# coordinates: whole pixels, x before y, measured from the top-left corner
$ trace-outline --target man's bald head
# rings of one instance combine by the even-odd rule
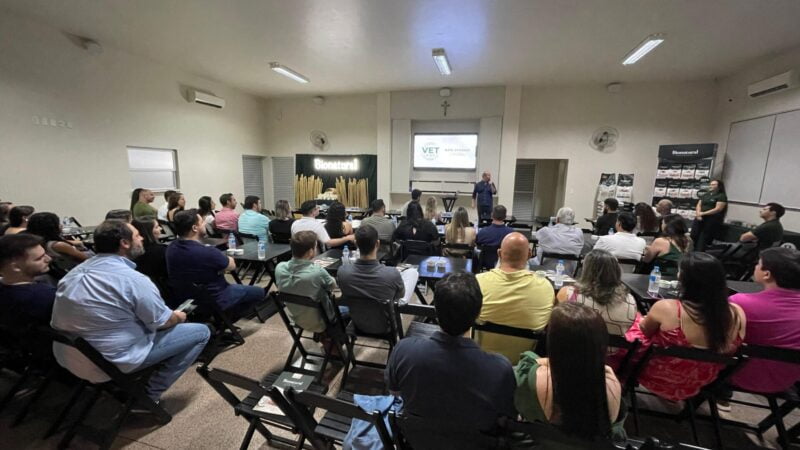
[[[531,256],[528,239],[522,234],[518,232],[509,233],[503,240],[499,252],[499,256],[501,267],[505,267],[520,270],[526,267],[528,260]]]

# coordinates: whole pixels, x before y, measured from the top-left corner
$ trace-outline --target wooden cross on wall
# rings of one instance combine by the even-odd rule
[[[447,109],[451,106],[446,100],[441,104],[441,106],[443,109],[443,114],[446,118],[447,113]]]

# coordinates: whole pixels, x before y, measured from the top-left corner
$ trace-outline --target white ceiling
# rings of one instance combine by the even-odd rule
[[[99,43],[158,60],[258,95],[326,94],[474,85],[529,84],[552,84],[707,79],[731,73],[754,59],[800,45],[800,1],[796,0],[277,0],[68,0],[0,0],[0,7],[49,24],[67,32],[96,39]],[[668,33],[667,41],[635,66],[622,67],[621,58],[647,35],[656,32]],[[303,86],[268,70],[269,61],[278,61],[310,77],[311,83]],[[431,57],[431,48],[445,47],[455,73],[448,77],[439,76]]]

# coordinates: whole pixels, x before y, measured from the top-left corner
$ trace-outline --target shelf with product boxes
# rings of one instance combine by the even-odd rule
[[[689,145],[666,145],[660,146],[659,151],[658,165],[651,204],[655,206],[660,200],[667,199],[673,203],[673,211],[685,218],[690,220],[695,218],[695,208],[699,195],[708,190],[716,152],[716,144],[693,144]]]

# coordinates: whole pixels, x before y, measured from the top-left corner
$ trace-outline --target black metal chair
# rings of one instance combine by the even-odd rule
[[[434,306],[430,305],[423,305],[401,302],[396,306],[398,329],[401,338],[417,336],[420,337],[429,337],[434,333],[440,329],[436,322],[436,311]],[[415,316],[409,325],[408,329],[404,332],[402,326],[401,314],[411,315]]]
[[[476,321],[471,330],[471,336],[480,346],[484,333],[503,335],[512,338],[519,338],[514,341],[519,341],[521,346],[525,346],[531,350],[538,349],[536,353],[545,354],[544,348],[546,348],[546,330],[535,330],[523,328],[519,328],[486,321]],[[522,340],[530,341],[529,345]]]
[[[442,246],[443,254],[446,256],[471,259],[474,258],[474,254],[475,246],[467,244],[459,243],[444,243]]]
[[[558,260],[563,260],[565,263],[564,273],[575,278],[580,271],[582,264],[582,258],[580,255],[543,252],[540,261],[541,265],[554,270]]]
[[[289,244],[291,239],[291,233],[279,233],[271,232],[270,235],[273,243],[278,243]]]
[[[408,256],[413,255],[431,256],[435,255],[435,246],[430,242],[414,240],[398,240],[400,247],[400,256],[399,260],[401,261],[405,260]]]
[[[352,346],[358,345],[358,338],[362,337],[381,340],[387,343],[388,347],[363,346],[387,350],[387,358],[400,338],[402,332],[398,323],[398,315],[396,311],[396,300],[348,296],[343,296],[341,300],[342,305],[349,307],[351,323],[346,327]],[[360,365],[373,368],[383,369],[387,365],[368,361],[358,361],[353,352],[351,362],[352,366]]]
[[[189,321],[206,323],[212,325],[212,336],[207,348],[205,364],[209,364],[220,352],[245,344],[245,339],[234,324],[240,318],[232,316],[229,312],[221,309],[205,285],[193,284],[188,288],[192,294],[192,298],[196,307],[188,316]]]
[[[353,394],[345,391],[340,392],[335,399],[309,391],[297,392],[293,389],[289,389],[284,393],[287,399],[297,413],[298,419],[297,425],[305,436],[314,436],[320,439],[311,442],[315,450],[331,450],[334,443],[341,444],[349,431],[353,419],[363,420],[373,425],[377,430],[383,449],[391,450],[396,447],[380,411],[366,412],[353,403]],[[318,421],[314,418],[314,409],[321,409],[328,412]]]
[[[459,423],[449,419],[447,412],[443,412],[441,417],[419,417],[403,412],[396,414],[390,411],[389,416],[390,428],[397,448],[404,450],[428,450],[451,449],[475,450],[480,449],[496,449],[507,448],[501,445],[504,441],[503,430],[498,429],[496,434],[481,431],[472,426]]]
[[[57,345],[63,345],[75,349],[110,378],[107,382],[93,383],[89,381],[84,381],[84,387],[89,388],[92,392],[79,411],[77,417],[71,424],[59,444],[58,448],[67,448],[75,435],[79,433],[85,438],[98,444],[101,449],[106,449],[110,448],[123,422],[134,406],[139,406],[150,412],[161,426],[171,422],[172,416],[146,395],[144,386],[151,375],[160,366],[159,364],[130,373],[125,374],[112,363],[108,361],[84,339],[79,337],[75,338],[70,336],[65,333],[54,330],[52,336]],[[122,405],[122,411],[110,421],[110,426],[105,430],[98,430],[82,423],[103,392],[109,393],[111,398],[118,400]]]
[[[636,259],[617,258],[618,263],[620,266],[623,273],[640,273],[639,268],[642,263],[640,260]]]
[[[508,433],[517,433],[526,436],[531,442],[533,448],[561,448],[575,450],[616,450],[623,447],[616,447],[610,439],[603,439],[599,438],[591,441],[582,439],[568,435],[553,425],[540,422],[532,422],[516,420],[505,417],[501,417],[498,422],[501,427]]]
[[[281,374],[269,374],[261,382],[223,369],[213,368],[204,365],[197,368],[199,374],[227,403],[233,407],[235,414],[245,419],[249,425],[239,449],[244,450],[248,448],[256,430],[264,437],[270,446],[274,446],[276,442],[296,448],[302,448],[306,438],[316,448],[322,442],[312,433],[303,434],[296,424],[300,422],[294,409],[279,390],[272,386]],[[254,409],[264,396],[268,396],[283,414],[274,414]],[[288,439],[282,436],[270,432],[266,426],[270,426],[299,435],[297,440]],[[313,382],[308,390],[324,395],[327,391],[327,387]],[[247,393],[245,397],[240,398],[227,386],[232,386],[243,390]]]
[[[475,272],[479,272],[485,270],[491,270],[497,265],[498,259],[498,255],[497,253],[500,247],[499,245],[480,245],[478,248],[477,262],[478,262]]]
[[[347,337],[344,322],[332,298],[330,298],[330,312],[319,302],[307,297],[295,295],[283,292],[272,292],[270,296],[276,305],[277,311],[293,340],[293,344],[284,365],[284,371],[294,371],[315,376],[317,383],[321,381],[330,360],[335,357],[341,360],[343,364],[343,371],[342,386],[346,383],[350,364],[352,359],[352,344]],[[342,355],[342,349],[347,353],[343,356],[337,356],[333,354],[333,348],[329,348],[323,345],[323,353],[312,351],[306,348],[302,341],[313,340],[313,336],[304,335],[305,330],[291,319],[287,309],[287,304],[300,308],[314,309],[325,325],[325,332],[331,343],[338,351],[338,355]],[[295,356],[299,351],[300,357],[300,365],[293,365]],[[319,370],[305,369],[308,364],[314,365],[319,364]]]

